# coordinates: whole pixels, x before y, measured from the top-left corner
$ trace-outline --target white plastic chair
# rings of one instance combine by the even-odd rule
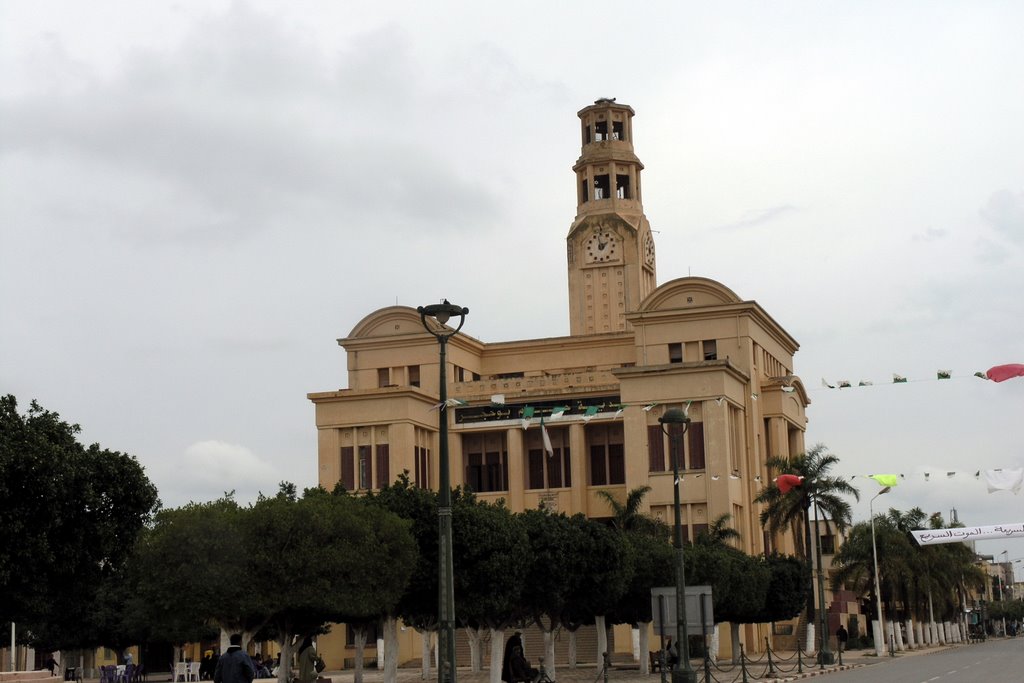
[[[194,681],[198,683],[199,679],[199,672],[200,662],[192,662],[187,664],[187,668],[186,681]]]
[[[188,664],[185,662],[175,662],[173,682],[182,681],[187,681],[188,673]]]

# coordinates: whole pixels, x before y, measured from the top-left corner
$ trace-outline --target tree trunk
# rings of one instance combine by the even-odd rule
[[[608,645],[606,625],[605,620],[605,616],[595,616],[595,625],[597,636],[597,647],[596,660],[600,669],[604,653],[608,652]]]
[[[542,626],[544,641],[544,656],[541,663],[544,667],[547,676],[553,680],[557,680],[555,662],[555,651],[553,633],[553,626],[549,628]],[[604,617],[598,617],[600,620]]]
[[[907,649],[915,649],[915,643],[914,624],[912,619],[907,619],[905,623],[906,637],[906,643]]]
[[[504,630],[494,629],[492,628],[490,632],[491,650],[491,657],[488,683],[501,683],[501,678],[504,650]]]
[[[568,666],[574,670],[577,666],[577,631],[569,631],[568,650]]]
[[[649,636],[650,626],[650,622],[640,622],[638,632],[639,639],[638,648],[640,653],[639,662],[639,670],[641,675],[648,675],[650,672],[650,659],[648,655],[650,651]]]
[[[710,660],[717,663],[720,647],[720,637],[719,624],[714,624],[711,635],[711,641],[709,654]]]
[[[741,659],[740,636],[740,624],[735,622],[730,622],[730,630],[732,650],[732,664],[739,664]]]
[[[475,673],[482,671],[483,655],[481,644],[483,629],[466,626],[464,628],[469,642],[470,652],[470,661],[471,671]]]
[[[421,679],[426,680],[430,679],[432,649],[431,644],[433,633],[432,631],[417,631],[421,636]]]
[[[398,633],[397,618],[390,616],[384,619],[383,637],[383,675],[385,683],[396,683],[397,678],[399,647],[397,633]]]
[[[363,683],[364,663],[364,651],[367,640],[367,630],[365,625],[362,624],[354,626],[350,625],[353,632],[355,662],[354,671],[354,683]]]
[[[280,664],[277,679],[279,683],[291,683],[292,657],[292,634],[289,630],[279,634],[277,641],[280,649]]]

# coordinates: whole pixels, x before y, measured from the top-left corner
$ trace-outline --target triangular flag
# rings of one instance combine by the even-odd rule
[[[715,399],[715,403],[720,406],[725,401],[725,397],[723,396]]]
[[[757,401],[760,394],[754,393],[751,394],[751,398],[753,401]]]
[[[863,380],[859,381],[858,386],[862,387],[867,386],[873,386],[873,382],[869,380]]]
[[[712,475],[711,478],[714,481],[716,481],[720,479],[720,475]]]
[[[527,430],[529,426],[532,417],[533,417],[535,409],[531,406],[525,406],[522,411],[521,424],[523,430]]]
[[[874,474],[869,476],[870,478],[875,480],[880,485],[884,487],[886,486],[891,487],[898,485],[898,478],[896,474]]]
[[[598,406],[588,406],[584,414],[583,419],[584,422],[589,422],[598,412]]]
[[[569,406],[557,406],[553,408],[550,415],[551,419],[556,419],[562,417]]]
[[[692,402],[693,401],[687,401],[685,405],[683,407],[683,412],[685,416],[688,416],[688,411]]]
[[[447,398],[446,401],[436,404],[430,409],[433,410],[440,408],[442,411],[447,407],[459,407],[467,405],[467,402],[456,398]]]
[[[989,379],[986,374],[986,373],[979,371],[978,371],[974,373],[974,376],[980,378],[985,379]]]
[[[497,405],[505,405],[505,394],[495,394],[490,397],[491,403]]]
[[[927,472],[923,474],[926,482],[930,480],[930,473]]]
[[[986,372],[986,376],[993,381],[1000,382],[1016,377],[1024,377],[1024,364],[1007,364],[1005,365],[995,366],[991,368]]]
[[[832,384],[830,383],[824,378],[821,379],[823,387],[832,389],[837,388]]]
[[[950,379],[951,377],[951,371],[947,370],[938,370],[937,373],[937,380]]]
[[[659,404],[655,402],[656,403],[651,403],[645,406],[643,409],[646,412],[648,412],[656,406]]]
[[[781,390],[786,393],[791,393],[795,392],[795,387],[789,386],[782,386]]]
[[[734,471],[734,472],[730,474],[730,479],[735,480],[741,479],[739,474],[738,471]]]
[[[956,474],[956,472],[954,471],[949,471],[946,474],[948,479],[949,478],[953,478]]]
[[[894,373],[893,374],[893,383],[906,383],[908,379],[904,376]]]
[[[839,380],[837,383],[840,389],[845,388],[849,388],[852,386],[851,385],[850,381],[846,380]]]
[[[613,416],[613,419],[616,419],[622,416],[623,412],[623,406],[620,405],[617,409]]]

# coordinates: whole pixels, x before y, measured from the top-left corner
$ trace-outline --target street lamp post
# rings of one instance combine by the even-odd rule
[[[872,548],[873,552],[874,570],[874,578],[877,610],[879,625],[879,637],[875,639],[875,644],[876,656],[881,656],[885,635],[880,588],[878,563],[873,508],[873,503],[876,498],[891,491],[891,487],[886,486],[870,499],[869,506],[871,521]]]
[[[833,663],[833,657],[829,647],[829,635],[827,629],[827,619],[825,603],[821,545],[821,534],[819,524],[819,507],[816,498],[814,502],[815,526],[815,543],[817,566],[817,580],[818,586],[819,610],[820,647],[818,656],[819,668],[824,668],[824,665]]]
[[[1004,550],[1000,554],[1004,556],[1004,562],[1000,568],[1000,606],[1002,614],[1002,634],[1004,638],[1006,635],[1005,604],[1003,591],[1006,578],[1006,565],[1008,562],[1008,551]]]
[[[674,543],[676,550],[676,568],[677,646],[679,651],[680,665],[672,671],[672,683],[695,683],[696,675],[691,666],[688,638],[688,628],[686,615],[684,550],[682,533],[679,462],[681,454],[681,441],[690,423],[690,419],[682,409],[672,408],[665,411],[664,415],[659,418],[662,430],[669,438],[673,465],[674,483]],[[666,425],[677,425],[675,431]]]
[[[451,500],[449,463],[446,370],[446,346],[449,339],[460,331],[470,310],[452,304],[446,299],[441,303],[417,308],[424,328],[439,340],[439,354],[439,492],[438,515],[439,519],[438,574],[439,589],[438,632],[438,683],[456,683],[455,629]],[[447,324],[454,315],[459,317],[458,325],[453,328]],[[426,318],[432,318],[434,323],[429,325]]]

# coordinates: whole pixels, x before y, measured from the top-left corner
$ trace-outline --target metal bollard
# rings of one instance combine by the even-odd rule
[[[797,646],[797,653],[798,669],[798,673],[803,673],[802,660],[802,648],[801,648],[798,639]]]
[[[768,664],[768,674],[773,677],[775,673],[772,660],[771,654],[771,648],[769,643],[769,639],[766,637],[764,638],[765,642]]]
[[[747,669],[745,663],[745,653],[744,648],[742,644],[740,644],[740,657],[741,661],[742,683],[748,683]]]

